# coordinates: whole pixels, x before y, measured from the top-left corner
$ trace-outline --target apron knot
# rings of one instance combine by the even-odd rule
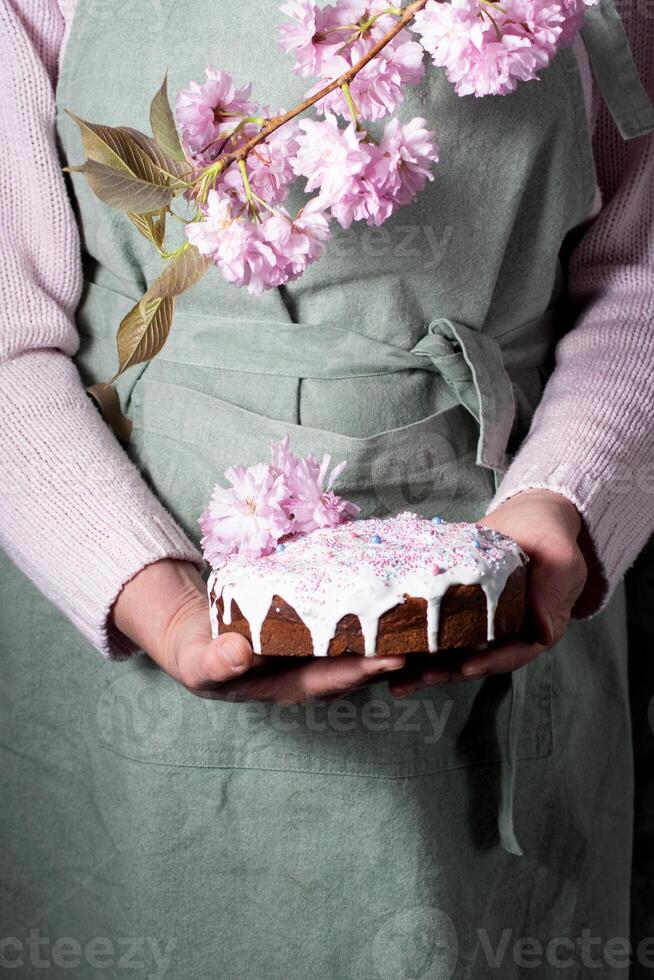
[[[411,350],[414,355],[429,359],[434,370],[438,372],[446,383],[453,387],[460,401],[478,423],[480,430],[476,461],[478,465],[500,471],[506,468],[506,452],[515,416],[515,401],[512,383],[506,371],[501,348],[492,336],[452,319],[438,318],[429,323],[428,332]]]

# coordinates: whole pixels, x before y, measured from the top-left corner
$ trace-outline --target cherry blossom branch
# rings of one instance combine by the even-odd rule
[[[245,161],[252,150],[284,125],[303,113],[338,89],[345,86],[349,87],[358,74],[413,21],[416,14],[426,6],[428,0],[414,0],[402,12],[393,28],[383,37],[356,63],[340,76],[325,86],[319,91],[282,115],[270,118],[256,135],[237,149],[227,154],[208,167],[198,179],[197,183],[199,199],[204,199],[214,180],[233,163]]]

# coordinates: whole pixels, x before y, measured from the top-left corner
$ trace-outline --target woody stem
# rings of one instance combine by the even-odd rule
[[[258,133],[240,147],[221,158],[221,172],[233,163],[244,161],[252,150],[284,125],[300,115],[338,89],[350,85],[354,78],[399,34],[412,22],[416,14],[426,6],[428,0],[413,0],[402,12],[393,28],[372,47],[359,61],[340,76],[326,85],[314,95],[306,99],[284,114],[267,120]]]

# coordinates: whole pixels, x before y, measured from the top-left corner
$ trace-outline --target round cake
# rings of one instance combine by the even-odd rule
[[[525,609],[526,555],[512,539],[480,524],[447,523],[438,517],[427,519],[409,512],[393,517],[358,520],[287,537],[272,555],[249,558],[234,555],[212,570],[208,584],[213,636],[229,631],[241,633],[251,641],[255,653],[273,656],[335,656],[350,653],[372,656],[423,654],[464,648],[521,632]]]

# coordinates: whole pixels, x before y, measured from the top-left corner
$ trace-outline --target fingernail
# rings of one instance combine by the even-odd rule
[[[390,659],[382,658],[375,661],[375,665],[379,671],[391,671],[401,669],[405,664],[403,659]]]
[[[472,678],[480,678],[488,675],[488,668],[482,667],[472,667],[463,665],[462,669],[462,673],[467,677]]]
[[[229,642],[225,642],[222,647],[222,656],[234,670],[240,670],[244,668],[246,663],[245,657],[241,648],[239,645]]]

